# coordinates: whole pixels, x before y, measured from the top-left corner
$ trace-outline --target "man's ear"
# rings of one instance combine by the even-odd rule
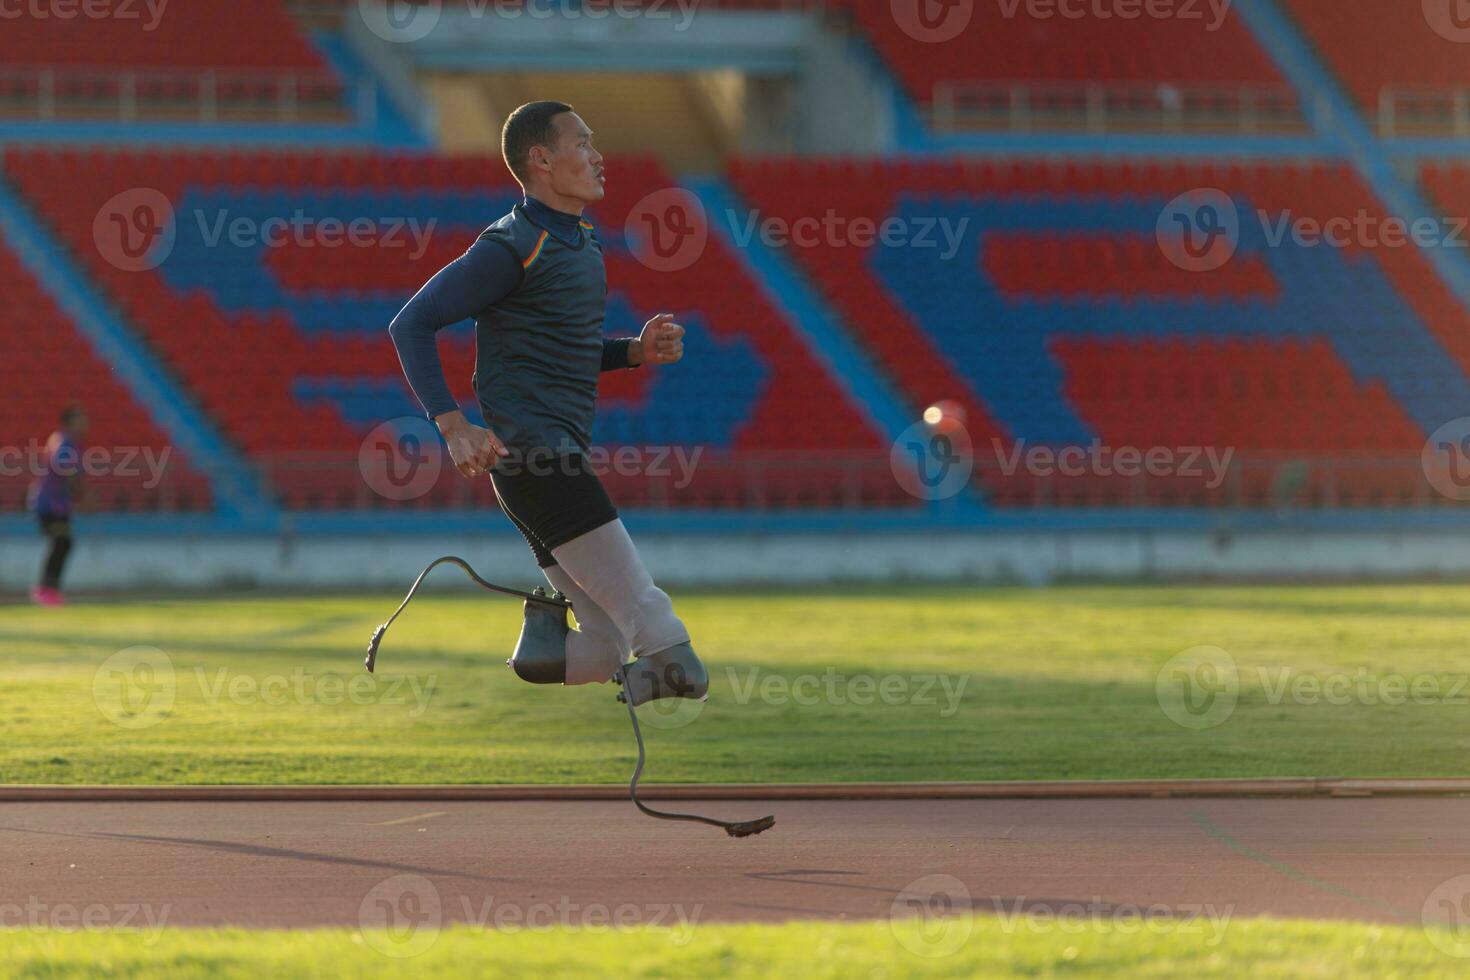
[[[549,169],[549,152],[544,146],[538,145],[534,145],[529,149],[528,156],[528,163],[531,169],[539,171],[543,171]]]

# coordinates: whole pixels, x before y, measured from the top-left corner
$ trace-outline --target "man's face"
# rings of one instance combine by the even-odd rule
[[[555,143],[547,157],[550,167],[551,187],[557,194],[589,204],[601,200],[604,195],[603,157],[592,145],[592,132],[576,113],[566,112],[556,116],[552,121],[556,134]]]
[[[85,436],[89,426],[89,422],[85,414],[81,412],[76,412],[68,421],[64,427],[68,434],[74,439],[79,439]]]

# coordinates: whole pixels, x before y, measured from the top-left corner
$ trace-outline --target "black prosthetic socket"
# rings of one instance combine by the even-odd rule
[[[566,607],[529,599],[524,602],[524,617],[522,630],[513,656],[506,662],[522,680],[537,684],[560,684],[566,681],[566,641],[569,630]],[[544,596],[545,591],[539,587],[533,590],[533,595]],[[564,601],[564,596],[559,591],[550,598]]]

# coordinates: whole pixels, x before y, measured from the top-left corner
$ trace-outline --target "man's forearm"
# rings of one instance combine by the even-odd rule
[[[428,329],[409,316],[410,309],[406,308],[390,325],[390,335],[397,351],[405,377],[429,417],[436,417],[458,410],[458,405],[449,388],[438,352],[436,331]]]

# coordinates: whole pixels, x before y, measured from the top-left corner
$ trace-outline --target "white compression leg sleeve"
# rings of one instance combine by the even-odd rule
[[[558,565],[612,619],[634,656],[643,657],[689,641],[690,637],[682,622],[675,616],[670,598],[654,584],[621,520],[614,520],[551,550]]]
[[[572,578],[564,569],[554,565],[542,569],[550,585],[571,601],[578,629],[568,632],[566,648],[566,685],[609,682],[617,670],[628,658],[629,648],[616,624]]]

